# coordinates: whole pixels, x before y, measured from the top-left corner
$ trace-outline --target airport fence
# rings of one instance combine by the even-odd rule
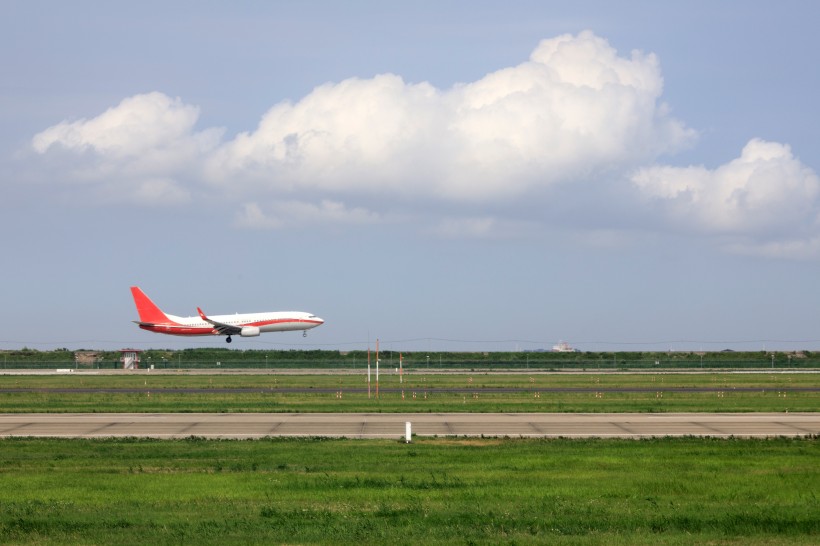
[[[512,352],[505,353],[413,352],[400,353],[388,351],[380,354],[379,365],[386,374],[401,367],[407,370],[588,370],[602,370],[729,369],[820,369],[820,354],[807,351],[793,352],[696,353],[641,353],[637,352],[593,353],[534,353]],[[153,368],[157,370],[208,369],[357,369],[366,370],[368,362],[375,372],[376,362],[375,353],[371,352],[369,361],[367,351],[243,351],[219,349],[193,349],[178,351],[148,350],[141,353],[139,369]],[[0,369],[70,369],[85,370],[122,368],[119,352],[101,351],[88,358],[89,351],[82,352],[85,358],[79,358],[80,351],[0,351]]]

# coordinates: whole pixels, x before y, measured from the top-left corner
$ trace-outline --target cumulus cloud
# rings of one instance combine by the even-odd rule
[[[222,128],[196,129],[200,108],[158,92],[135,95],[93,118],[61,122],[32,137],[31,149],[73,189],[84,184],[97,198],[155,205],[209,198],[235,208],[235,226],[257,229],[297,229],[319,225],[358,225],[386,222],[394,213],[374,213],[392,208],[437,236],[475,238],[516,237],[548,227],[608,235],[595,241],[622,240],[621,235],[673,229],[714,239],[731,251],[777,256],[820,254],[818,177],[783,144],[752,139],[737,158],[717,168],[663,166],[658,159],[692,146],[698,134],[672,115],[662,100],[664,82],[656,55],[637,51],[622,56],[604,39],[589,31],[542,40],[524,62],[492,72],[479,79],[440,90],[428,83],[410,83],[394,73],[323,84],[299,100],[277,103],[264,113],[255,129],[225,140]]]
[[[589,32],[541,41],[527,62],[489,74],[480,80],[441,91],[426,83],[410,84],[392,73],[320,86],[297,103],[279,103],[268,111],[254,132],[242,133],[219,149],[208,161],[207,175],[215,185],[242,180],[247,188],[283,192],[308,189],[335,192],[362,192],[443,199],[455,202],[484,202],[497,199],[515,199],[532,190],[637,165],[690,145],[695,133],[673,118],[660,100],[663,84],[656,56],[635,52],[624,59],[603,39]]]
[[[437,92],[428,84],[406,85],[398,76],[387,74],[368,80],[351,79],[340,83],[320,86],[296,104],[280,103],[266,113],[255,132],[241,134],[220,148],[208,162],[209,179],[219,185],[235,180],[248,191],[301,191],[318,188],[338,192],[354,192],[362,190],[402,190],[395,183],[397,179],[407,180],[407,173],[436,161],[423,150],[441,140],[429,132],[432,124],[429,100]]]
[[[639,169],[632,177],[632,181],[645,198],[660,208],[668,222],[677,229],[723,236],[738,236],[744,238],[742,242],[733,241],[729,246],[735,251],[773,255],[803,253],[817,247],[820,207],[820,177],[793,155],[789,146],[753,138],[743,149],[739,157],[713,170],[700,166],[689,167],[653,166]]]
[[[32,142],[34,149],[43,154],[50,146],[59,144],[66,148],[81,151],[90,149],[111,157],[124,157],[145,154],[157,149],[172,147],[174,143],[186,138],[191,131],[199,115],[198,108],[182,104],[180,99],[172,99],[163,94],[155,92],[125,99],[117,106],[90,120],[65,121],[36,135]]]
[[[330,220],[348,221],[325,203],[380,199],[438,202],[453,205],[514,204],[555,187],[630,169],[690,145],[696,134],[671,116],[661,100],[663,81],[656,56],[636,51],[626,58],[591,31],[541,41],[525,63],[495,71],[476,81],[439,90],[428,83],[407,83],[399,75],[383,74],[367,79],[355,78],[319,86],[299,101],[278,103],[263,115],[256,129],[222,142],[222,129],[195,130],[200,109],[157,92],[130,97],[95,118],[60,122],[33,137],[33,151],[59,158],[72,181],[93,184],[99,194],[148,203],[183,202],[196,192],[217,191],[238,200],[309,202]],[[473,210],[460,222],[472,233],[481,232]]]
[[[108,199],[133,201],[150,204],[164,204],[188,201],[191,192],[182,181],[195,172],[204,155],[215,148],[220,142],[222,130],[217,128],[195,133],[193,128],[199,116],[199,109],[160,93],[154,92],[124,99],[120,104],[91,119],[82,119],[72,122],[64,121],[35,135],[32,140],[32,149],[39,154],[54,154],[59,167],[65,166],[70,172],[69,182],[78,182],[94,186],[98,196]]]

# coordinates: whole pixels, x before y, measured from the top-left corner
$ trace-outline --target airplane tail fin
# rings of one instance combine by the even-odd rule
[[[144,294],[140,288],[136,286],[132,286],[131,291],[139,316],[141,323],[164,323],[169,322],[168,318],[164,312],[152,302],[148,296]]]

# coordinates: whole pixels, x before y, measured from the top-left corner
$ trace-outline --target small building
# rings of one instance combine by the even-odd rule
[[[141,351],[136,349],[121,349],[120,351],[121,355],[120,360],[122,364],[123,369],[139,369],[140,355]]]
[[[89,366],[91,367],[95,365],[101,360],[102,356],[99,352],[93,351],[76,351],[74,354],[75,365],[78,367],[81,366]]]

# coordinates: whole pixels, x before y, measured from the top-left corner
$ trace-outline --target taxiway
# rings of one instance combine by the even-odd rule
[[[641,438],[675,436],[721,437],[760,437],[820,435],[820,413],[670,413],[666,414],[610,413],[590,414],[536,413],[263,413],[152,414],[132,413],[0,414],[0,437],[50,437],[85,438],[125,437],[243,439],[274,437],[403,438],[405,433],[405,423],[410,422],[415,436],[444,436],[606,438]]]

